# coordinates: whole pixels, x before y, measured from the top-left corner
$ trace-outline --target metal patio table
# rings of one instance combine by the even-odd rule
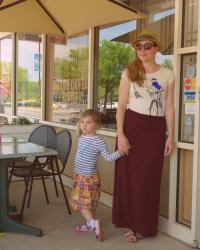
[[[1,138],[0,143],[0,232],[8,232],[19,233],[30,234],[38,236],[42,236],[42,233],[41,229],[27,225],[23,224],[12,219],[9,215],[9,206],[8,185],[8,166],[9,162],[13,161],[14,158],[30,156],[43,156],[58,155],[57,151],[38,145],[28,142],[26,142],[22,139],[20,139],[13,137],[9,138]]]

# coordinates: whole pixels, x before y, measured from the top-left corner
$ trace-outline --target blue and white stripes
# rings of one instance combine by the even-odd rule
[[[79,138],[78,143],[78,147],[75,159],[75,167],[74,172],[79,174],[88,176],[92,175],[96,173],[96,162],[99,156],[102,155],[104,159],[108,161],[112,161],[117,159],[121,156],[119,152],[117,151],[113,153],[110,153],[108,147],[106,143],[101,137],[97,136],[90,137],[88,136],[81,135]]]

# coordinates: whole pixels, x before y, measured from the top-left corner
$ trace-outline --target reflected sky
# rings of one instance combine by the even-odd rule
[[[122,24],[118,25],[103,29],[100,30],[100,41],[105,40],[103,39],[111,40],[117,37],[127,33],[136,29],[136,22],[138,21],[132,21]]]

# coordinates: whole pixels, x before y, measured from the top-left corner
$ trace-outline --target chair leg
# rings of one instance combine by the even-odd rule
[[[43,186],[44,190],[47,203],[48,204],[49,204],[49,200],[46,187],[43,175],[41,178],[43,183]]]
[[[10,172],[10,173],[8,181],[8,187],[9,187],[11,182],[12,176],[13,175],[11,171]]]
[[[53,180],[55,188],[56,196],[59,197],[58,189],[57,186],[54,172],[53,166],[52,166]]]
[[[28,191],[29,180],[24,178],[25,186],[24,196],[23,197],[21,209],[19,217],[19,221],[21,221],[23,217],[23,215],[25,204],[26,199]]]
[[[32,191],[33,183],[33,176],[30,180],[30,184],[28,197],[27,208],[30,208],[30,203]]]
[[[71,214],[71,212],[70,208],[66,194],[63,183],[60,172],[59,174],[58,174],[61,186],[63,193],[63,194],[65,201],[68,211],[69,214]]]

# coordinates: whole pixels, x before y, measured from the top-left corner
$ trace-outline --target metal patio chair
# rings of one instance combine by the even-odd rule
[[[52,148],[53,143],[56,135],[56,132],[54,128],[48,125],[43,125],[36,127],[31,133],[28,140],[28,141],[35,144],[47,147]],[[19,158],[13,161],[8,165],[11,169],[8,183],[10,184],[13,174],[14,169],[32,168],[32,166],[36,165],[38,161],[45,161],[49,163],[48,168],[53,170],[53,166],[50,158],[49,160],[48,157],[35,157],[32,161],[25,158]],[[42,176],[42,180],[46,199],[47,203],[49,203],[49,201],[46,189],[44,178]],[[58,197],[58,191],[55,178],[53,178],[56,194]],[[30,201],[29,201],[28,206],[29,208],[30,202]]]
[[[59,155],[55,156],[49,157],[47,161],[44,162],[36,161],[34,166],[33,164],[31,168],[30,167],[18,168],[13,168],[12,173],[14,176],[24,178],[25,182],[25,189],[21,208],[20,217],[20,221],[22,218],[26,200],[27,198],[27,193],[28,195],[28,203],[30,203],[30,199],[34,180],[40,178],[44,179],[46,177],[51,177],[56,178],[54,177],[58,176],[61,186],[63,194],[68,211],[69,215],[71,213],[68,201],[64,187],[61,175],[65,169],[71,148],[72,141],[70,132],[69,131],[64,129],[65,130],[60,131],[55,137],[53,142],[51,148],[57,151]],[[48,167],[50,165],[54,167],[49,171]],[[29,182],[30,184],[30,189],[29,186]],[[45,189],[46,191],[46,186]],[[46,194],[47,196],[47,191]]]

